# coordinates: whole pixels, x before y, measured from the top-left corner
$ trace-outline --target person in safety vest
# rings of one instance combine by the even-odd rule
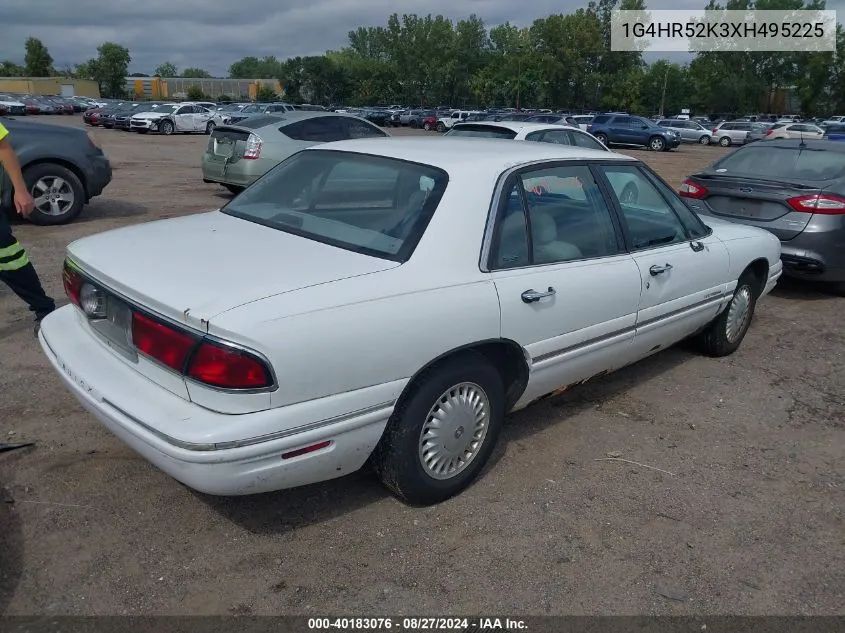
[[[27,189],[17,157],[8,138],[9,132],[0,121],[0,166],[7,176],[6,180],[0,177],[0,279],[4,282],[26,303],[35,315],[35,332],[37,336],[41,320],[56,308],[54,300],[45,293],[37,273],[29,258],[27,253],[14,236],[3,200],[9,199],[17,213],[24,218],[28,217],[34,208],[34,201]],[[10,183],[13,190],[13,196],[9,197],[9,192],[2,189]]]

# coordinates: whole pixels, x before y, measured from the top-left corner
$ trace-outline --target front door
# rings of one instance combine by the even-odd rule
[[[193,110],[193,106],[183,106],[178,109],[174,115],[176,130],[180,132],[191,132],[195,130]]]
[[[642,292],[636,322],[636,336],[633,347],[636,356],[643,356],[669,346],[700,329],[715,317],[728,300],[728,256],[726,248],[712,233],[683,203],[668,186],[643,166],[619,163],[600,167],[619,211],[628,248],[637,265],[642,285]],[[636,187],[637,196],[623,195],[624,189]]]
[[[501,307],[501,336],[518,343],[530,356],[529,384],[518,406],[560,388],[629,363],[641,285],[639,269],[631,256],[624,252],[621,236],[611,210],[588,165],[568,163],[520,170],[506,179],[500,200],[487,264],[496,285]]]

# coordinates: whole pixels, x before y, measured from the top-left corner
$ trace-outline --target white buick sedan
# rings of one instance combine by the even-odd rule
[[[174,478],[199,491],[219,495],[241,495],[288,488],[346,475],[370,461],[385,484],[399,497],[414,504],[436,503],[461,491],[480,473],[494,448],[506,414],[547,395],[634,362],[686,338],[697,335],[705,352],[716,357],[733,353],[743,340],[758,300],[772,289],[781,273],[779,240],[764,230],[709,219],[706,226],[659,177],[639,161],[623,155],[553,144],[471,139],[356,139],[312,147],[289,158],[219,210],[106,232],[70,244],[63,278],[71,304],[45,318],[38,338],[63,382],[89,411],[133,449]],[[632,179],[638,183],[637,203],[625,202],[612,183]]]

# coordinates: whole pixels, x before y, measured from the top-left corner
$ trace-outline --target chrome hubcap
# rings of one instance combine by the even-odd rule
[[[48,176],[40,179],[33,185],[31,192],[35,207],[44,214],[54,216],[60,216],[64,214],[73,206],[75,198],[73,190],[69,183],[60,177],[52,177]]]
[[[652,143],[652,149],[657,150],[661,148],[662,144],[659,140],[655,139]]]
[[[420,435],[419,450],[419,457],[424,470],[431,477],[438,480],[445,480],[455,477],[469,465],[477,455],[484,442],[489,426],[490,403],[482,388],[474,383],[465,382],[452,387],[442,394],[428,413]]]
[[[750,309],[752,301],[751,289],[747,286],[742,286],[735,294],[729,307],[726,323],[726,336],[729,342],[733,343],[737,341],[747,326],[750,315]]]

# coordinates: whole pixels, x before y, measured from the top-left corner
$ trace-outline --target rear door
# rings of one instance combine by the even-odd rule
[[[182,132],[191,132],[195,131],[195,123],[193,106],[188,105],[182,106],[174,113],[174,118],[176,130]]]
[[[598,170],[605,178],[605,186],[611,191],[621,221],[627,247],[638,267],[642,283],[642,292],[637,315],[637,328],[634,346],[636,356],[643,356],[671,345],[699,329],[716,316],[725,299],[728,270],[728,254],[724,245],[683,203],[673,191],[643,165],[616,162],[600,166]],[[625,187],[634,182],[638,193],[636,197],[625,195]]]

